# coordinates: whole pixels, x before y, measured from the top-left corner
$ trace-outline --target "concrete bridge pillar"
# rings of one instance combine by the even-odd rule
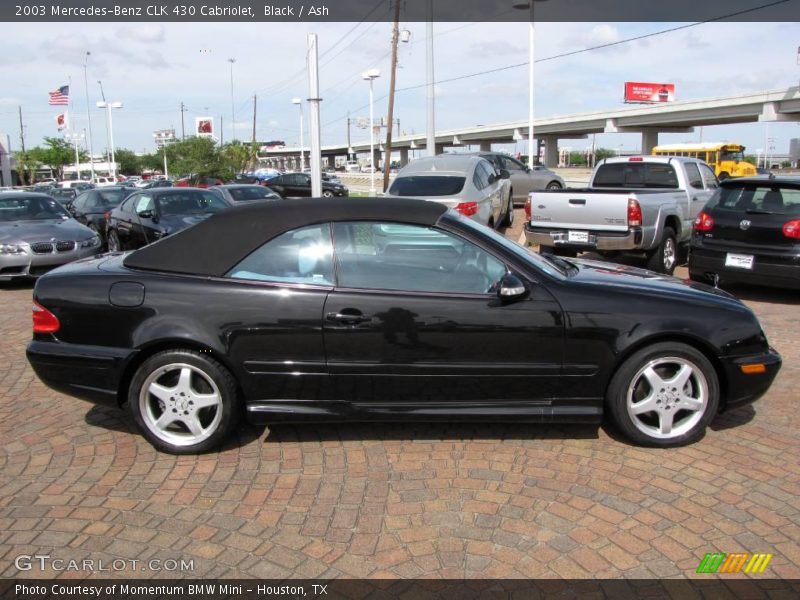
[[[481,141],[480,144],[480,151],[483,152],[491,152],[492,148],[492,143],[489,141]]]
[[[436,144],[435,147],[435,154],[437,155],[442,154],[445,150],[445,145],[443,144]]]
[[[544,165],[549,168],[554,168],[558,167],[559,160],[558,141],[558,136],[547,135],[542,137],[545,147]]]
[[[407,148],[402,148],[399,150],[400,154],[400,166],[401,168],[408,164],[409,160],[409,149]]]
[[[654,129],[646,129],[642,131],[641,152],[644,155],[648,155],[652,153],[652,148],[658,145],[659,137],[659,131]]]

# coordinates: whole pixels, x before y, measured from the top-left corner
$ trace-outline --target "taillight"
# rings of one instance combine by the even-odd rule
[[[57,317],[52,313],[41,305],[34,301],[32,308],[33,329],[34,333],[54,333],[58,331],[60,327],[60,323]]]
[[[643,157],[639,156],[634,156],[636,157],[631,157],[627,160],[630,162],[643,162]]]
[[[110,221],[111,217],[111,210],[110,210],[106,212],[105,211],[104,217],[107,222]]]
[[[470,216],[475,215],[478,211],[478,202],[463,202],[458,204],[455,208],[455,210],[466,216]]]
[[[531,196],[528,196],[525,202],[524,209],[526,221],[530,221],[532,216],[532,200]]]
[[[693,227],[694,230],[700,232],[706,232],[711,231],[714,227],[714,220],[707,212],[702,212],[698,214],[695,220]]]
[[[785,223],[783,226],[783,233],[787,238],[796,239],[800,239],[800,219],[795,219]]]
[[[627,215],[628,227],[640,227],[642,224],[642,212],[638,201],[633,198],[629,198],[628,201]]]

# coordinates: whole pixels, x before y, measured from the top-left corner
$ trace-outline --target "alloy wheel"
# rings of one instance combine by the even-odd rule
[[[653,438],[665,440],[680,437],[693,429],[705,414],[709,400],[709,386],[706,377],[697,365],[683,357],[669,356],[654,359],[645,364],[635,375],[627,389],[626,404],[628,413],[634,426],[643,433]]]
[[[676,262],[676,247],[675,242],[672,238],[668,238],[664,240],[663,257],[663,263],[666,274],[671,272]]]
[[[170,363],[155,370],[144,380],[139,396],[139,410],[145,425],[155,436],[163,441],[176,446],[187,446],[197,444],[209,438],[218,429],[222,416],[222,396],[219,389],[211,377],[200,368],[186,363]]]

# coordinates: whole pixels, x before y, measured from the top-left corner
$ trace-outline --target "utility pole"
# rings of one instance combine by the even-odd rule
[[[223,119],[223,115],[220,115],[220,146],[221,148],[224,144],[224,138]]]
[[[257,94],[254,94],[253,99],[253,126],[252,130],[251,157],[249,162],[252,162],[252,169],[255,170],[258,162],[257,158],[256,139],[256,125],[257,103]]]
[[[390,81],[388,107],[386,140],[384,152],[383,180],[382,191],[386,192],[389,182],[389,174],[391,162],[392,144],[393,115],[397,62],[397,51],[399,35],[400,0],[394,0],[395,7],[392,37],[392,51]]]
[[[257,104],[257,96],[255,93],[253,99],[254,104],[253,105],[253,118],[252,139],[252,143],[255,144],[256,142],[256,126]]]
[[[185,133],[184,114],[187,110],[183,102],[182,101],[180,105],[181,117],[181,121],[182,141],[186,140],[185,139]]]
[[[24,129],[23,125],[22,112],[21,106],[19,106],[19,114],[20,136],[21,150],[24,154],[25,150]]]
[[[322,171],[321,152],[320,99],[318,68],[318,39],[316,34],[308,34],[307,38],[308,46],[307,56],[308,60],[308,76],[310,136],[310,157],[312,197],[322,197],[322,184],[321,175]]]
[[[351,132],[351,119],[349,115],[349,111],[348,110],[347,125],[347,157],[348,161],[350,158],[351,138],[350,136]]]
[[[435,110],[434,77],[433,10],[432,4],[433,0],[427,0],[426,5],[427,12],[426,19],[426,33],[427,37],[426,50],[426,97],[427,101],[426,152],[428,156],[435,156],[436,152],[435,143]]]

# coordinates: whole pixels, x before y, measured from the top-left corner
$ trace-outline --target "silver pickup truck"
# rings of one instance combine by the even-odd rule
[[[543,251],[572,256],[581,251],[596,251],[608,256],[620,251],[645,253],[649,269],[671,275],[677,263],[679,246],[686,247],[690,239],[693,221],[718,186],[716,175],[707,164],[697,159],[672,157],[636,156],[605,159],[599,163],[593,172],[589,188],[532,192],[526,204],[525,237],[530,244],[538,244]]]

